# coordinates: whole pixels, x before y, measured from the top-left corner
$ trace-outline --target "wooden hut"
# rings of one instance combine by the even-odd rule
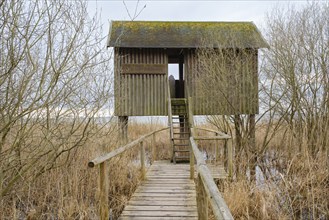
[[[173,22],[151,21],[112,21],[107,46],[114,48],[115,95],[115,115],[119,117],[122,125],[126,127],[128,116],[168,116],[168,64],[179,64],[179,78],[171,85],[175,87],[172,91],[171,98],[184,98],[191,97],[193,105],[189,107],[193,109],[194,115],[221,115],[258,114],[258,75],[257,71],[258,65],[258,48],[269,47],[255,25],[251,22]],[[220,85],[229,87],[221,89],[227,93],[218,95],[218,87],[209,87],[205,93],[205,88],[199,85],[203,74],[198,67],[198,60],[197,51],[201,48],[216,48],[222,50],[248,50],[253,58],[248,65],[252,67],[253,71],[246,71],[237,77],[231,77],[229,72],[225,77],[228,83]]]

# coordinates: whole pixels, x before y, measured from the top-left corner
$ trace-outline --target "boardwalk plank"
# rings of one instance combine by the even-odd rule
[[[182,204],[181,200],[157,200],[159,201],[151,200],[141,200],[143,201],[135,200],[131,200],[130,202],[129,200],[129,205],[134,206],[181,206],[186,207],[184,206],[196,207],[196,204],[194,200],[187,200]]]
[[[156,211],[151,210],[141,211],[136,210],[132,211],[123,211],[123,212],[121,216],[135,216],[144,217],[148,216],[157,217],[187,217],[192,216],[197,217],[197,211],[170,211],[166,211],[162,210]]]
[[[125,210],[128,211],[132,211],[136,210],[141,211],[177,211],[183,211],[181,210],[188,211],[196,211],[196,207],[194,206],[186,206],[168,205],[159,205],[157,206],[129,206],[125,207]]]
[[[194,220],[198,219],[197,213],[196,196],[195,184],[194,181],[189,179],[189,164],[173,164],[168,161],[155,161],[150,167],[146,175],[146,180],[141,183],[132,196],[121,215],[120,220],[190,220]],[[215,178],[225,178],[228,176],[222,166],[216,166],[210,165],[209,168],[212,172]]]
[[[154,218],[156,217],[149,217],[143,216],[145,217],[128,216],[123,216],[118,219],[120,220],[156,220],[154,219],[159,220],[197,220],[198,218],[193,216],[189,217],[160,217]]]
[[[194,181],[189,179],[189,164],[173,164],[166,162],[155,162],[149,169],[146,176],[146,180],[137,188],[121,215],[120,220],[126,220],[131,219],[135,220],[144,219],[142,220],[161,219],[165,220],[169,219],[173,220],[184,219],[194,220],[197,219],[196,197],[196,193]]]

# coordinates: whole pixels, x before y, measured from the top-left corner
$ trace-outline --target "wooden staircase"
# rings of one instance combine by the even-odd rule
[[[179,162],[189,162],[189,151],[190,153],[189,145],[189,141],[190,133],[188,115],[188,106],[187,99],[181,98],[172,98],[171,100],[172,116],[172,123],[173,135],[172,139],[173,153],[173,161],[174,163]]]

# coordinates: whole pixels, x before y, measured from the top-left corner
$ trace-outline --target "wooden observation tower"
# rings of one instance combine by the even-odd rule
[[[171,135],[173,151],[173,161],[188,159],[188,138],[190,134],[188,112],[191,111],[195,115],[228,115],[249,114],[252,122],[259,109],[258,104],[258,48],[269,47],[255,25],[251,22],[171,22],[149,21],[112,21],[107,46],[114,48],[115,95],[115,114],[118,118],[121,129],[122,139],[127,140],[128,116],[168,116],[169,125],[171,129]],[[228,60],[227,65],[234,66],[236,61],[243,66],[238,74],[233,71],[224,73],[219,71],[224,82],[205,88],[202,84],[207,77],[198,63],[198,50],[207,48],[224,51],[228,54],[241,54],[240,59],[233,62]],[[178,64],[179,77],[174,79],[168,75],[168,64]],[[245,59],[246,54],[252,59]]]
[[[112,21],[107,45],[114,48],[115,96],[115,114],[118,118],[121,129],[121,140],[127,141],[128,116],[168,116],[168,127],[154,131],[128,143],[123,144],[114,150],[92,160],[88,163],[89,167],[99,166],[100,219],[107,220],[110,216],[108,200],[108,174],[107,165],[110,159],[139,146],[140,150],[141,178],[143,180],[127,203],[119,218],[120,220],[131,219],[153,219],[180,219],[207,220],[209,207],[215,219],[220,220],[232,220],[233,217],[216,184],[214,179],[232,178],[234,174],[234,153],[231,135],[217,131],[195,127],[193,120],[193,115],[232,115],[236,117],[242,114],[249,114],[249,123],[252,140],[255,135],[255,116],[258,112],[258,48],[268,47],[255,25],[251,22],[170,22],[148,21]],[[145,140],[152,137],[152,142],[149,153],[154,154],[155,136],[165,130],[170,132],[173,164],[168,161],[152,161],[146,173]],[[208,166],[203,154],[198,145],[198,140],[223,140],[224,144],[223,166]],[[168,64],[178,64],[178,79],[173,78],[168,71]],[[205,130],[216,134],[209,136],[197,136],[197,129]],[[189,164],[176,164],[176,161],[188,160]]]

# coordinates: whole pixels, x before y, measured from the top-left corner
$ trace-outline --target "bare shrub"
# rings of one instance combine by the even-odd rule
[[[86,1],[48,1],[44,0],[34,1],[26,1],[14,0],[12,1],[1,1],[0,6],[0,52],[0,169],[0,192],[1,196],[0,213],[7,213],[2,210],[3,203],[12,200],[16,207],[20,189],[25,190],[24,185],[38,184],[42,175],[60,167],[69,167],[79,155],[78,149],[85,146],[91,138],[97,136],[102,129],[106,128],[107,134],[113,132],[113,129],[99,124],[98,118],[100,111],[111,107],[110,100],[112,93],[112,76],[109,61],[110,57],[103,46],[102,30],[97,16],[88,17]]]

